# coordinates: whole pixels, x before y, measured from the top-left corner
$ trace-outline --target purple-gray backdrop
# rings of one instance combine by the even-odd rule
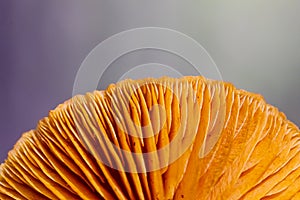
[[[14,0],[1,0],[0,5],[0,122],[0,163],[5,159],[9,150],[24,131],[34,128],[39,120],[58,104],[71,97],[73,84],[76,73],[83,59],[97,44],[112,35],[131,28],[147,26],[158,26],[178,30],[192,37],[205,47],[219,67],[224,80],[234,83],[238,87],[264,95],[268,102],[280,108],[294,122],[300,126],[300,78],[300,1],[283,0],[279,1],[229,1],[218,3],[211,1],[157,1],[136,1],[128,0],[118,1],[114,0],[106,1],[53,0],[49,1],[27,0],[18,1]]]

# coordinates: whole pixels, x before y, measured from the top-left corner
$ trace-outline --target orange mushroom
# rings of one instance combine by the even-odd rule
[[[208,80],[202,77],[184,77],[179,79],[163,77],[158,79],[128,80],[111,85],[104,91],[97,91],[73,98],[60,105],[39,122],[35,130],[24,133],[9,154],[7,159],[0,167],[0,199],[136,199],[300,199],[300,136],[299,129],[274,107],[266,103],[261,96],[237,89],[230,84],[219,81]]]

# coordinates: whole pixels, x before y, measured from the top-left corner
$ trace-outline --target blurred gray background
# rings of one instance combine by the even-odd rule
[[[0,163],[6,158],[8,152],[23,132],[35,128],[38,120],[47,115],[49,110],[54,108],[58,104],[71,97],[74,80],[81,63],[88,53],[100,42],[112,35],[128,29],[146,26],[156,26],[174,29],[184,33],[198,41],[210,54],[218,66],[224,80],[233,83],[237,87],[253,92],[262,94],[267,102],[276,106],[287,115],[290,120],[300,126],[300,77],[300,1],[287,0],[241,1],[177,1],[173,0],[157,1],[111,0],[107,1],[55,0],[48,1],[28,0],[1,0],[0,5],[0,130]]]

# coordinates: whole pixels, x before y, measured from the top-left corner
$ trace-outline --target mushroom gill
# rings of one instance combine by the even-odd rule
[[[82,96],[76,96],[60,105],[39,122],[35,130],[24,133],[9,153],[7,159],[0,167],[0,199],[73,199],[227,199],[300,199],[300,136],[298,128],[273,106],[267,104],[261,96],[241,90],[235,89],[233,85],[219,81],[208,80],[202,77],[183,77],[178,79],[164,77],[159,79],[127,80],[111,85],[104,91],[95,91]]]

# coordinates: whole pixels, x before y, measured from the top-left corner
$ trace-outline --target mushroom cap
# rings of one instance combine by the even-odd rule
[[[299,129],[274,107],[266,103],[263,98],[259,95],[236,89],[233,85],[219,81],[208,80],[202,77],[191,77],[173,78],[163,77],[158,79],[127,80],[111,85],[105,90],[76,96],[49,112],[49,116],[39,121],[36,129],[24,133],[9,153],[7,159],[0,167],[0,199],[168,199],[300,199],[300,138]]]

